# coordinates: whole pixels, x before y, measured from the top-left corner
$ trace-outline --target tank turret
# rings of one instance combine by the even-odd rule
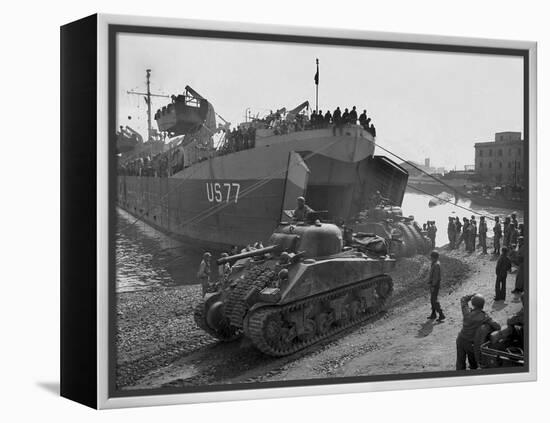
[[[387,274],[395,265],[395,260],[385,255],[344,245],[343,232],[337,225],[316,222],[315,224],[281,224],[271,236],[267,247],[219,259],[218,264],[234,263],[230,275],[217,283],[214,292],[207,293],[195,309],[195,320],[198,325],[213,336],[221,340],[232,340],[241,336],[248,337],[258,349],[269,355],[284,356],[326,339],[337,336],[341,331],[370,319],[385,309],[393,289],[392,278]]]

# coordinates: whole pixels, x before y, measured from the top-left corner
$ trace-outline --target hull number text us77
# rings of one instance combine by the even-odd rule
[[[228,203],[232,201],[237,204],[240,190],[240,183],[230,183],[206,182],[206,189],[208,201],[213,203],[214,202],[219,203],[224,202]]]

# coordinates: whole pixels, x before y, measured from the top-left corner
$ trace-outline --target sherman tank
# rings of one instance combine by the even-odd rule
[[[427,254],[431,248],[431,243],[426,233],[415,220],[413,216],[403,216],[401,207],[381,204],[362,212],[357,221],[352,225],[354,230],[358,233],[368,233],[377,235],[387,240],[389,247],[389,251],[397,257],[410,257],[416,254]]]
[[[232,264],[230,273],[216,283],[212,291],[206,294],[195,310],[195,320],[199,327],[220,340],[227,341],[243,336],[249,339],[257,349],[270,356],[285,356],[324,340],[332,338],[345,329],[358,325],[384,310],[393,291],[393,281],[387,273],[395,267],[395,260],[387,255],[383,239],[373,236],[357,240],[352,238],[348,244],[344,242],[344,230],[334,224],[317,222],[313,223],[281,223],[272,235],[267,247],[219,259],[218,265]]]

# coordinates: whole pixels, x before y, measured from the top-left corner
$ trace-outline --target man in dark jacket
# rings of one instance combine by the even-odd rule
[[[478,230],[479,236],[479,244],[482,248],[482,250],[483,254],[487,254],[486,233],[487,235],[487,225],[485,220],[485,216],[481,216]]]
[[[362,127],[366,129],[365,127],[367,120],[367,115],[366,110],[363,110],[363,112],[359,117],[359,122]],[[367,127],[368,129],[368,126]]]
[[[456,227],[454,218],[450,216],[448,219],[449,220],[448,225],[447,234],[448,232],[449,245],[449,249],[452,249],[451,250],[455,248],[456,236]]]
[[[461,298],[461,306],[463,317],[463,324],[462,329],[458,335],[456,341],[457,353],[456,370],[466,370],[466,360],[467,358],[470,369],[478,369],[478,364],[475,357],[474,348],[474,341],[477,331],[482,325],[487,324],[493,330],[500,330],[500,325],[492,320],[483,310],[485,302],[484,297],[477,294],[467,295]],[[471,300],[472,308],[470,308],[468,304]]]
[[[428,283],[430,290],[431,315],[427,318],[432,320],[436,318],[436,311],[439,315],[438,322],[444,321],[445,317],[443,313],[439,302],[438,301],[438,294],[440,289],[441,277],[441,268],[439,260],[439,253],[433,250],[430,255],[431,259],[431,265],[429,273]]]
[[[344,125],[349,123],[350,121],[350,114],[348,108],[345,108],[344,113],[342,115],[342,122]]]
[[[354,125],[357,123],[357,119],[358,117],[356,109],[356,106],[353,106],[353,107],[349,114],[349,122]]]
[[[493,300],[498,301],[505,301],[506,289],[506,280],[508,272],[511,270],[511,261],[508,255],[508,250],[506,247],[502,247],[501,254],[497,262],[496,267],[495,299]]]

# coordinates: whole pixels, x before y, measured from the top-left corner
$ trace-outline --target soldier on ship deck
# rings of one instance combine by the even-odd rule
[[[297,207],[294,211],[293,214],[293,219],[296,221],[304,221],[307,219],[307,215],[312,212],[315,211],[309,207],[305,202],[305,198],[301,196],[297,198]]]

